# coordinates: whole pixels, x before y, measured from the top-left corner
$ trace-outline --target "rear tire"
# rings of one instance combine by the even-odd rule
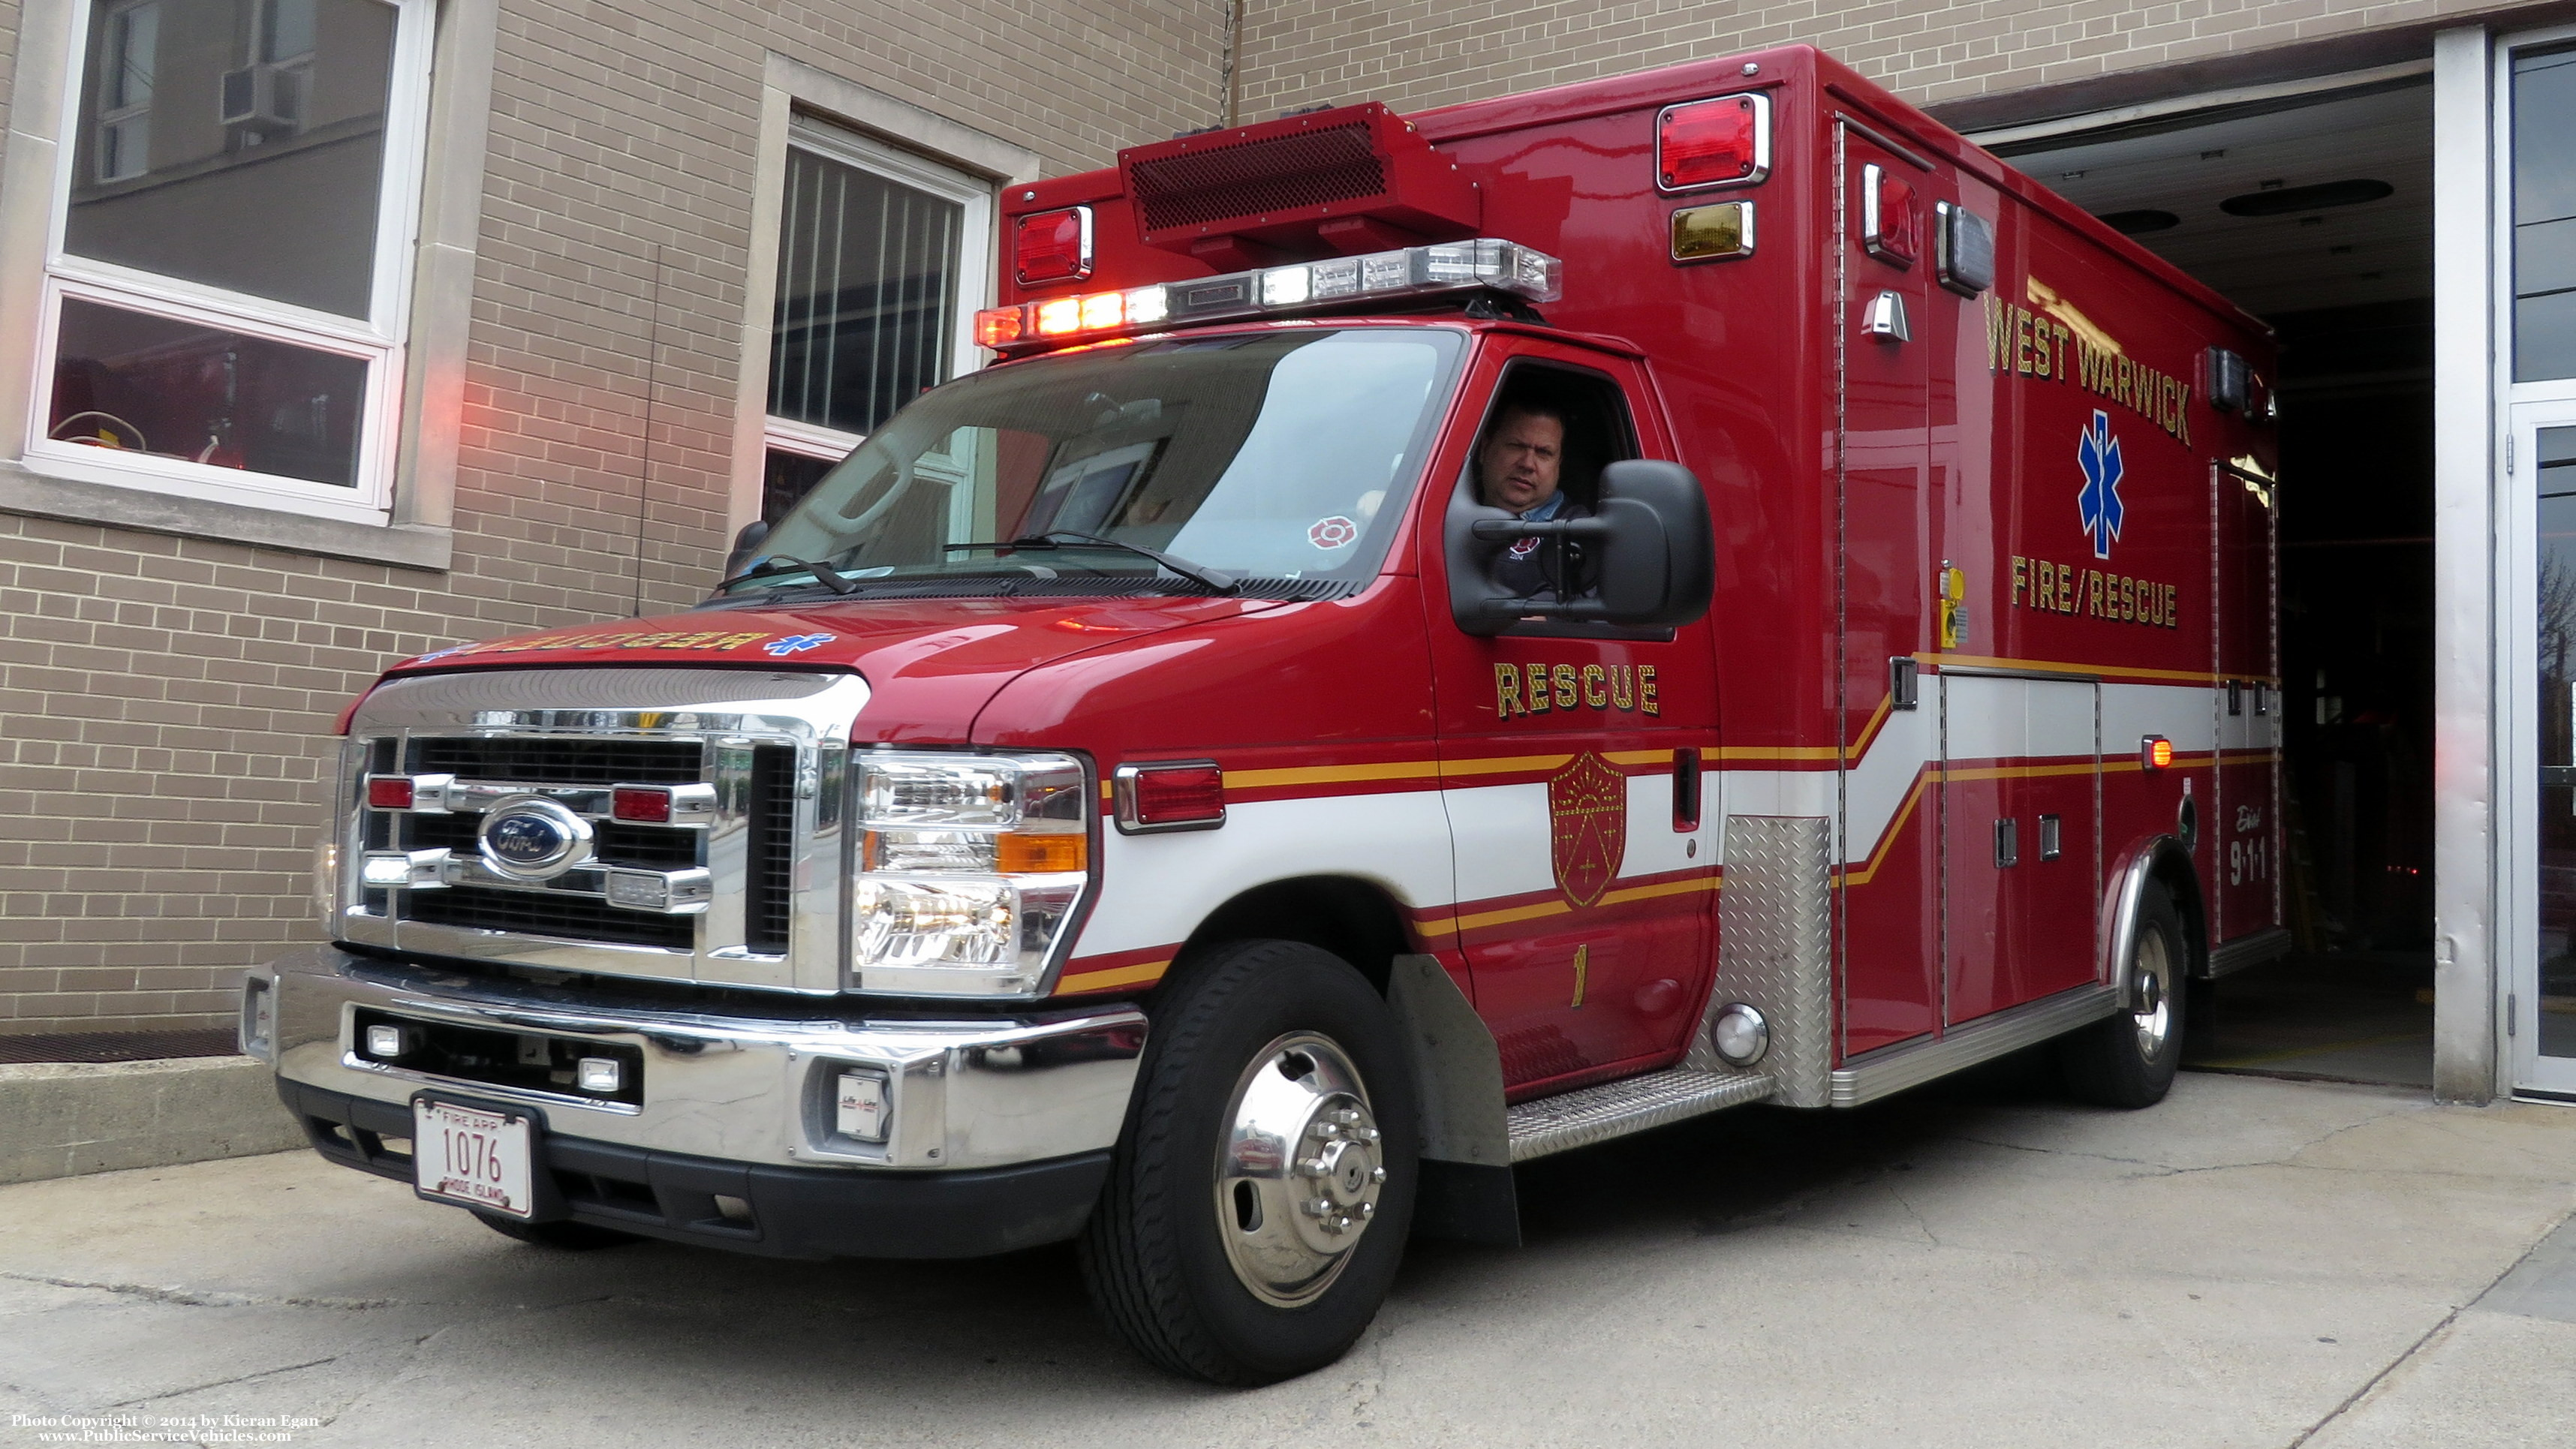
[[[638,1236],[620,1231],[571,1221],[528,1222],[474,1211],[473,1216],[497,1233],[521,1242],[567,1251],[587,1251],[630,1244],[641,1240]]]
[[[2061,1038],[2058,1049],[2062,1072],[2071,1091],[2083,1101],[2130,1110],[2153,1105],[2166,1097],[2177,1072],[2183,1048],[2188,954],[2180,916],[2163,886],[2148,885],[2142,896],[2129,969],[2138,985],[2140,1009],[2122,1011]]]
[[[1170,1371],[1230,1386],[1254,1386],[1303,1374],[1337,1361],[1368,1327],[1391,1285],[1408,1233],[1417,1179],[1417,1115],[1408,1063],[1388,1005],[1351,965],[1309,944],[1262,939],[1220,946],[1193,963],[1160,1000],[1133,1104],[1101,1198],[1079,1244],[1082,1274],[1098,1313],[1143,1357]]]

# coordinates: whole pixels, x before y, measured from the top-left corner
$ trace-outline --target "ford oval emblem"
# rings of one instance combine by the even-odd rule
[[[580,863],[587,856],[592,834],[589,823],[553,800],[532,796],[509,802],[487,814],[479,832],[479,852],[495,870],[514,877],[536,880],[551,879]]]

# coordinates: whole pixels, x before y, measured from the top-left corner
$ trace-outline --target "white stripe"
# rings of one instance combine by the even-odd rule
[[[1235,805],[1221,830],[1133,836],[1104,831],[1103,892],[1084,929],[1076,953],[1094,955],[1175,944],[1228,899],[1267,882],[1307,876],[1342,876],[1380,884],[1402,907],[1420,909],[1549,891],[1555,887],[1546,785],[1528,783],[1262,801]],[[1961,675],[1927,677],[1923,709],[1890,714],[1865,756],[1844,775],[1845,862],[1862,863],[1876,848],[1925,766],[1940,758],[1941,689],[1948,689],[1948,758],[1967,760],[2081,759],[2091,754],[2090,683]],[[1630,775],[1622,880],[1713,864],[1724,814],[1833,816],[1838,774],[1825,770],[1712,769],[1706,776],[1702,826],[1692,835],[1672,830],[1670,774]],[[2224,701],[2213,709],[2210,685],[2100,684],[2102,759],[2128,760],[2145,734],[2165,734],[2183,754],[2213,750]],[[2253,717],[2228,720],[2230,747],[2278,742],[2280,716]]]

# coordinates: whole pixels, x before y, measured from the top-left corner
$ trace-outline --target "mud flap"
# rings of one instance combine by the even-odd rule
[[[1429,955],[1399,955],[1392,962],[1388,994],[1413,1067],[1422,1116],[1421,1180],[1412,1224],[1414,1235],[1517,1247],[1521,1240],[1499,1055],[1492,1035],[1438,959]]]

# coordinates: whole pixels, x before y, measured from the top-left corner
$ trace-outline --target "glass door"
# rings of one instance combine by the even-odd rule
[[[2503,791],[2519,869],[2515,949],[2510,954],[2504,1031],[2518,1089],[2576,1095],[2576,400],[2514,408],[2506,487],[2505,570],[2507,766],[2520,788]]]

